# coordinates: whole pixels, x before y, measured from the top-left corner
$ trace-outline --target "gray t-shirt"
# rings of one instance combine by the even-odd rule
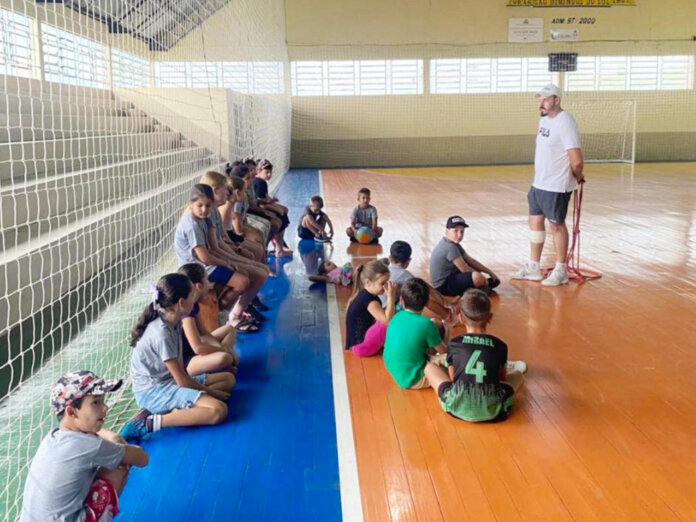
[[[133,350],[131,361],[131,376],[134,392],[143,391],[161,383],[167,382],[173,378],[166,366],[165,361],[177,358],[183,365],[183,355],[182,334],[180,322],[175,329],[168,325],[162,318],[158,318],[148,324],[142,336],[137,342]]]
[[[223,241],[223,227],[221,215],[216,207],[212,207],[209,218],[211,227],[215,232],[215,237],[217,242],[219,243]]]
[[[398,285],[401,285],[414,277],[408,270],[400,266],[390,264],[389,267],[390,276],[389,280]],[[378,296],[379,297],[383,307],[386,306],[387,299],[386,292]],[[398,304],[399,295],[395,297]]]
[[[204,266],[208,275],[217,267],[210,265],[206,265],[196,258],[193,252],[195,247],[202,246],[208,249],[207,236],[211,222],[209,219],[203,220],[196,220],[188,210],[181,218],[177,226],[175,233],[174,246],[179,266],[190,263],[197,263]]]
[[[377,219],[377,211],[375,207],[371,205],[364,209],[357,205],[351,213],[351,222],[355,222],[355,227],[358,228],[362,226],[372,227],[372,218]]]
[[[443,285],[448,276],[459,272],[459,269],[453,264],[453,260],[464,255],[465,251],[460,244],[451,242],[447,238],[443,237],[433,250],[430,261],[430,273],[431,285],[436,289]]]
[[[241,223],[245,223],[244,222],[248,208],[248,204],[246,198],[242,199],[244,200],[239,201],[235,201],[233,205],[233,210],[232,208],[234,214],[239,214],[240,220]]]
[[[31,464],[25,485],[20,522],[45,522],[49,521],[72,522],[84,519],[83,506],[92,483],[99,467],[114,469],[120,465],[125,453],[125,446],[107,441],[95,435],[55,428],[42,441]]]

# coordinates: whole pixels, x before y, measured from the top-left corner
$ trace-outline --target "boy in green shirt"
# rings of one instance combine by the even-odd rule
[[[426,388],[430,385],[424,373],[424,369],[429,359],[429,353],[436,352],[440,354],[446,353],[447,346],[443,340],[435,322],[422,315],[423,310],[429,299],[429,286],[423,279],[413,278],[405,282],[401,289],[400,303],[403,309],[392,318],[387,328],[386,338],[383,356],[386,368],[399,386],[403,388],[416,389]],[[437,356],[433,354],[432,359],[436,360]],[[445,327],[445,338],[448,332]]]

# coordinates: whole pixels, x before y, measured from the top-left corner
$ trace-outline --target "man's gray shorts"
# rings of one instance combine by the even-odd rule
[[[561,193],[542,190],[532,186],[527,195],[529,206],[529,215],[544,215],[552,224],[564,224],[569,202],[572,192]]]

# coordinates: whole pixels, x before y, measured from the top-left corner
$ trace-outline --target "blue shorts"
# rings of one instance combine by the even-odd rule
[[[221,285],[226,285],[227,283],[234,274],[234,271],[227,267],[221,266],[216,266],[212,272],[208,274],[208,278],[211,282],[220,284]]]
[[[191,388],[181,387],[177,385],[175,381],[171,380],[164,383],[159,384],[145,390],[134,392],[136,402],[140,408],[144,408],[155,414],[162,414],[167,413],[175,409],[190,409],[204,392]],[[205,375],[200,375],[192,378],[201,384],[205,384]]]

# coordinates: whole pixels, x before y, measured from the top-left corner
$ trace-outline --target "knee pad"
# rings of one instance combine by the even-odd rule
[[[542,244],[545,242],[545,238],[546,234],[545,230],[538,231],[536,230],[530,230],[530,242],[533,243],[538,244]]]

